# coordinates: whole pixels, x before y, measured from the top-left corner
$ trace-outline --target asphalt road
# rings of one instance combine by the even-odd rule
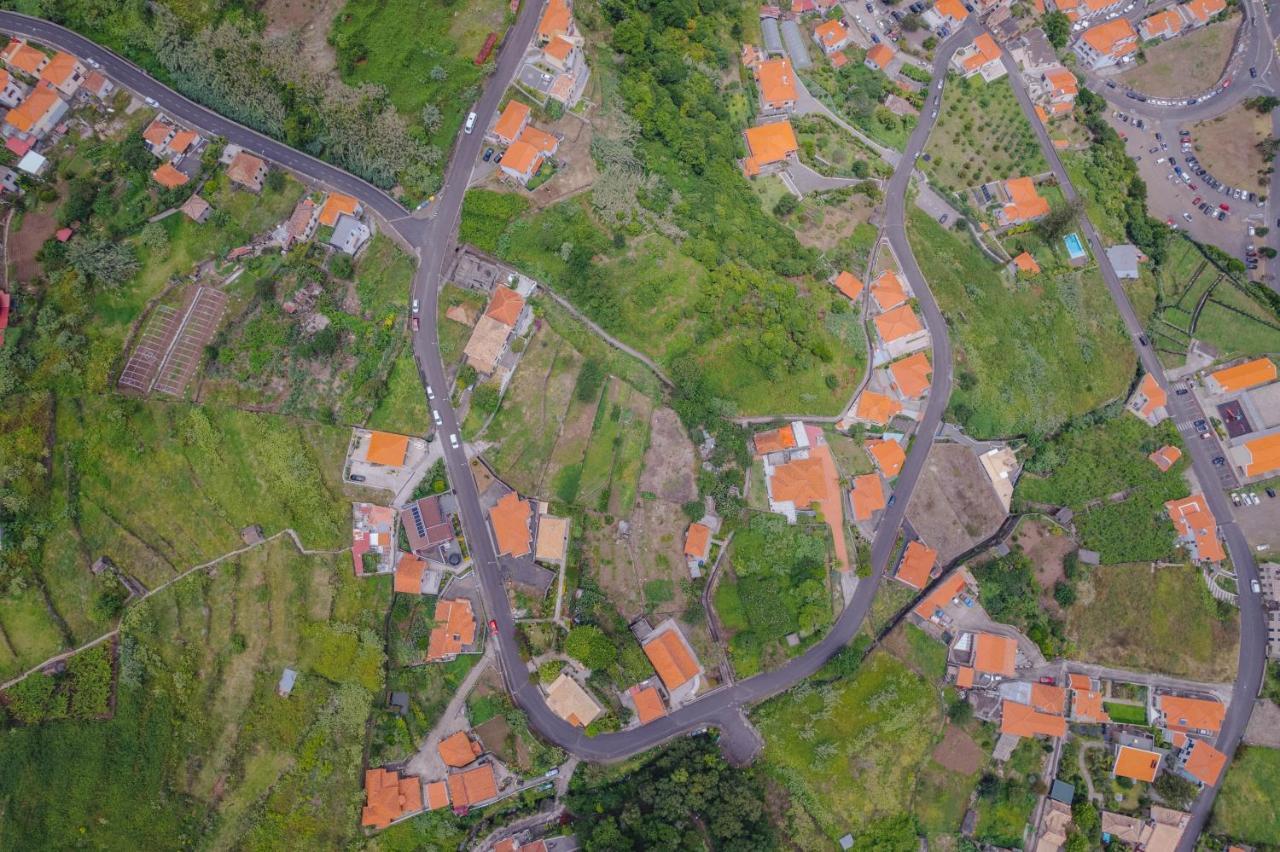
[[[1083,212],[1080,217],[1081,228],[1097,261],[1110,294],[1123,319],[1142,366],[1168,392],[1168,410],[1182,436],[1198,480],[1204,484],[1204,497],[1217,522],[1238,578],[1241,631],[1237,678],[1225,720],[1215,747],[1231,756],[1241,740],[1261,684],[1266,651],[1266,633],[1261,598],[1250,591],[1250,584],[1258,578],[1258,570],[1249,545],[1233,517],[1231,503],[1223,491],[1215,485],[1219,478],[1209,450],[1216,442],[1204,442],[1190,425],[1198,414],[1191,394],[1176,395],[1152,347],[1141,345],[1142,326],[1090,220]],[[1069,202],[1075,202],[1079,197],[1042,122],[1037,119],[1026,85],[1012,57],[1005,51],[1002,58],[1025,116],[1036,132],[1043,153]],[[1211,811],[1216,788],[1210,788],[1201,793],[1192,810],[1192,821],[1180,844],[1179,852],[1190,852]]]

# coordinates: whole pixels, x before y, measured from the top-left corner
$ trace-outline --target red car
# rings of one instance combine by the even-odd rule
[[[1229,205],[1225,203],[1218,204],[1220,209],[1226,212],[1230,211]]]
[[[1040,678],[1039,679],[1039,683],[1047,685],[1055,685],[1055,679],[1050,676],[1045,676]]]
[[[420,324],[419,321],[419,317],[413,316],[411,319],[411,325],[412,331],[416,332],[419,331]]]
[[[1193,206],[1197,206],[1197,207],[1201,204],[1203,200],[1201,196],[1196,196],[1193,200]]]
[[[491,635],[496,637],[498,634],[498,626],[495,620],[491,619],[488,623],[489,630]]]

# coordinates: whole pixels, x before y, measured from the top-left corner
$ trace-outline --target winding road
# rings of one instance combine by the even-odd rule
[[[499,660],[508,689],[536,732],[580,758],[603,762],[621,760],[677,736],[709,726],[718,727],[729,756],[747,757],[758,745],[743,719],[746,707],[781,692],[814,673],[858,633],[885,573],[911,497],[939,427],[951,391],[952,365],[946,322],[915,260],[906,236],[905,222],[911,173],[933,127],[934,112],[952,53],[982,30],[973,19],[940,46],[933,64],[934,78],[921,118],[886,188],[884,236],[896,255],[932,335],[934,382],[914,441],[898,480],[895,503],[887,508],[871,547],[873,575],[860,580],[850,602],[821,641],[782,667],[724,687],[649,724],[592,738],[553,714],[529,675],[514,638],[515,624],[504,590],[502,569],[463,446],[452,447],[448,437],[460,433],[458,416],[450,405],[445,367],[440,358],[435,320],[443,269],[456,248],[457,225],[468,180],[484,142],[482,133],[460,134],[437,198],[429,210],[410,212],[385,192],[352,175],[214,113],[164,86],[132,63],[61,26],[12,12],[0,12],[0,30],[22,35],[93,61],[118,83],[158,103],[160,108],[186,123],[240,145],[319,184],[358,197],[396,239],[420,259],[411,290],[427,320],[411,340],[420,376],[434,391],[447,470],[457,492],[461,522],[476,564],[485,607],[497,624]],[[1264,642],[1261,602],[1256,595],[1245,594],[1241,602],[1242,641],[1239,674],[1218,747],[1230,755],[1239,743],[1261,680]],[[485,126],[517,70],[541,12],[542,0],[526,0],[500,51],[496,68],[474,109]],[[1091,224],[1082,216],[1082,227],[1145,368],[1167,389],[1169,384],[1153,351],[1138,342],[1142,328]],[[1243,589],[1258,575],[1254,560],[1222,491],[1211,488],[1205,493],[1225,538]],[[1042,124],[1036,119],[1022,77],[1006,53],[1004,58],[1018,98],[1068,199],[1077,195]],[[1194,468],[1203,483],[1217,481],[1206,447],[1183,429]],[[1199,797],[1182,848],[1189,850],[1212,805],[1212,790]],[[1170,410],[1177,423],[1190,422],[1187,398],[1170,394]],[[1269,63],[1265,80],[1280,73]],[[1258,28],[1270,43],[1266,24]]]

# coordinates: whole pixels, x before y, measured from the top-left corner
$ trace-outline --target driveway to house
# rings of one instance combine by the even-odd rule
[[[1143,328],[1090,220],[1082,211],[1079,223],[1124,323],[1143,369],[1168,393],[1168,412],[1179,430],[1208,505],[1217,522],[1239,580],[1239,587],[1245,591],[1259,576],[1253,552],[1233,516],[1231,503],[1218,486],[1218,477],[1207,442],[1201,441],[1191,425],[1194,418],[1192,395],[1176,396],[1152,347],[1142,344]],[[1241,740],[1263,679],[1266,649],[1266,633],[1261,598],[1249,591],[1240,597],[1241,635],[1237,675],[1224,723],[1215,747],[1231,757]],[[1001,54],[1023,112],[1034,129],[1044,155],[1068,202],[1080,199],[1043,124],[1037,118],[1025,81],[1007,50]],[[1191,822],[1178,845],[1179,852],[1191,852],[1211,810],[1217,788],[1204,788],[1193,805]]]

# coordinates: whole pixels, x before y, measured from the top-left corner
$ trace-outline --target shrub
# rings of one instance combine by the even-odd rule
[[[574,627],[566,638],[564,646],[565,653],[582,663],[587,668],[593,670],[604,670],[617,659],[617,649],[600,628],[590,625]]]

